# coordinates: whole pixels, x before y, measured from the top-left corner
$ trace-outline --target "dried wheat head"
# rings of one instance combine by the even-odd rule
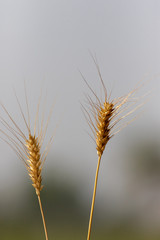
[[[2,107],[8,118],[6,121],[1,115],[0,117],[0,121],[5,129],[4,130],[0,129],[3,136],[0,136],[16,153],[21,160],[23,160],[29,175],[32,181],[32,184],[35,189],[37,195],[40,196],[40,192],[43,188],[42,183],[42,168],[53,140],[53,134],[50,138],[45,150],[42,151],[42,146],[46,133],[49,121],[53,110],[53,106],[51,107],[49,115],[47,120],[44,125],[44,108],[42,112],[41,121],[39,119],[39,109],[41,98],[40,96],[39,100],[35,119],[34,129],[32,131],[30,121],[30,116],[26,91],[26,86],[25,89],[25,96],[26,100],[27,112],[28,117],[26,118],[19,101],[16,95],[17,102],[20,110],[20,113],[27,129],[27,134],[23,133],[26,132],[21,129],[2,103],[0,103]],[[40,124],[40,129],[38,128]]]
[[[133,97],[137,91],[141,86],[138,87],[131,91],[126,95],[122,97],[111,100],[110,99],[110,94],[108,98],[108,94],[103,80],[101,74],[99,67],[99,66],[96,59],[92,57],[96,66],[101,83],[103,88],[104,94],[104,100],[101,100],[96,94],[90,86],[82,74],[81,74],[85,82],[94,96],[95,100],[93,100],[90,96],[86,95],[87,101],[87,108],[83,106],[82,107],[85,117],[91,129],[94,136],[93,140],[96,142],[96,147],[98,156],[101,157],[106,146],[106,145],[111,138],[112,137],[133,120],[135,119],[135,118],[130,121],[120,124],[119,123],[120,121],[132,113],[138,108],[143,105],[141,104],[135,106],[137,103],[138,98],[133,98]]]

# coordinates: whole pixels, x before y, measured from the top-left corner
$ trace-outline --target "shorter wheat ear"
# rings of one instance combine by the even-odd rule
[[[41,202],[40,193],[43,187],[42,184],[42,171],[43,165],[46,159],[48,152],[53,141],[53,135],[52,135],[46,148],[42,151],[43,140],[44,141],[48,126],[49,121],[53,110],[53,106],[52,106],[47,120],[44,126],[44,108],[40,118],[39,109],[41,98],[40,96],[39,101],[37,107],[37,112],[35,118],[34,131],[31,130],[29,107],[26,90],[25,86],[25,94],[27,110],[27,121],[26,119],[20,103],[16,95],[16,97],[20,112],[22,118],[27,130],[27,134],[20,128],[2,103],[0,104],[7,116],[10,123],[9,123],[0,115],[0,123],[4,126],[5,130],[0,129],[0,131],[4,137],[0,136],[16,153],[17,155],[24,163],[33,186],[37,195],[41,213],[44,228],[45,236],[46,240],[48,240],[48,236],[47,231],[44,215]],[[40,124],[40,129],[38,128]],[[41,118],[41,122],[40,119]]]
[[[93,215],[97,187],[98,177],[101,160],[103,153],[108,142],[111,138],[123,128],[130,123],[133,119],[129,122],[119,125],[119,122],[132,113],[143,104],[135,106],[138,100],[133,97],[137,91],[141,86],[137,87],[126,95],[122,97],[116,99],[110,100],[110,96],[108,97],[107,91],[101,74],[99,66],[96,59],[92,56],[94,62],[96,66],[101,84],[104,91],[104,100],[101,100],[96,94],[90,86],[82,74],[81,73],[82,77],[93,95],[95,99],[94,101],[90,96],[87,96],[88,110],[83,105],[82,108],[83,112],[86,119],[90,127],[93,134],[93,140],[95,141],[98,158],[97,168],[96,170],[92,200],[89,221],[88,229],[87,240],[90,240],[91,231]]]
[[[42,179],[41,172],[42,170],[40,156],[40,147],[38,142],[38,138],[29,134],[29,138],[26,142],[26,146],[28,151],[28,157],[27,161],[29,166],[28,169],[28,173],[33,183],[34,184],[32,184],[35,189],[37,195],[41,213],[43,223],[46,239],[47,240],[48,240],[48,236],[47,231],[45,220],[43,210],[40,196],[40,192],[42,189],[43,188],[42,183]]]

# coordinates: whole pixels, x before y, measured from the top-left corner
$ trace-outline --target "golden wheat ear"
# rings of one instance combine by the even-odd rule
[[[27,110],[27,118],[26,118],[19,100],[15,92],[15,94],[19,108],[21,116],[24,122],[25,126],[27,130],[27,134],[20,128],[5,107],[1,102],[0,104],[5,113],[8,118],[8,121],[0,115],[0,121],[4,128],[4,130],[0,129],[3,136],[0,136],[16,153],[19,158],[23,161],[28,172],[29,176],[32,181],[32,184],[35,189],[36,193],[37,194],[41,212],[44,228],[46,239],[48,239],[48,236],[42,206],[40,197],[40,193],[43,187],[42,184],[42,168],[47,156],[48,152],[53,141],[53,134],[50,138],[45,150],[42,151],[42,146],[44,141],[48,126],[53,110],[53,104],[50,110],[48,118],[44,125],[44,118],[45,110],[44,108],[41,115],[41,121],[39,120],[40,116],[39,111],[41,99],[41,95],[39,98],[35,119],[35,122],[33,126],[33,130],[31,129],[30,116],[28,100],[25,86],[25,98]],[[45,104],[44,107],[45,109]]]
[[[92,220],[96,193],[98,177],[99,169],[102,155],[109,140],[117,133],[135,119],[134,118],[127,122],[121,121],[132,113],[137,109],[143,105],[144,103],[137,105],[139,98],[134,97],[139,89],[144,84],[140,84],[126,95],[112,100],[110,100],[110,95],[108,95],[100,70],[99,66],[96,59],[91,55],[96,67],[103,90],[104,94],[104,100],[98,97],[97,95],[90,86],[83,75],[81,74],[82,77],[92,94],[94,99],[88,95],[86,96],[87,100],[87,107],[82,106],[83,113],[91,130],[93,134],[93,138],[96,144],[96,148],[98,156],[98,161],[96,173],[92,201],[90,215],[88,230],[87,240],[90,239]]]

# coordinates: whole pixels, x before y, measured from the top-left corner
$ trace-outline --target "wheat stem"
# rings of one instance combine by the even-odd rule
[[[101,159],[101,154],[98,159],[98,162],[96,171],[95,180],[93,194],[92,199],[92,203],[90,212],[90,216],[88,230],[87,240],[91,239],[90,238],[91,230],[92,222],[94,207],[96,194],[97,186],[98,176],[99,170]]]
[[[42,205],[40,197],[40,195],[37,195],[38,197],[39,204],[42,218],[43,222],[44,229],[45,235],[46,240],[48,240],[48,237],[46,225],[44,215]]]

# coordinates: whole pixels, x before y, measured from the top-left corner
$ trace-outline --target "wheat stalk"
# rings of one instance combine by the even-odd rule
[[[27,110],[28,120],[26,119],[19,101],[16,94],[15,94],[20,111],[23,120],[27,129],[27,135],[22,131],[5,107],[4,104],[0,103],[4,111],[10,120],[11,124],[8,123],[4,118],[0,116],[0,121],[6,129],[4,130],[0,129],[0,131],[5,137],[0,136],[16,153],[21,160],[23,160],[29,176],[32,181],[33,186],[37,195],[41,213],[44,228],[45,236],[46,240],[48,240],[47,230],[43,210],[40,195],[40,193],[43,187],[42,184],[42,168],[53,140],[53,134],[48,143],[48,144],[43,152],[41,151],[43,143],[46,133],[49,121],[53,110],[53,106],[51,107],[49,115],[45,125],[44,122],[44,111],[43,109],[42,117],[40,125],[41,126],[39,130],[39,107],[41,99],[41,95],[37,106],[37,110],[34,127],[34,131],[31,130],[30,123],[30,115],[29,111],[27,95],[25,86],[25,94]]]
[[[133,98],[133,97],[137,91],[141,86],[137,87],[126,95],[122,97],[115,99],[111,101],[110,96],[108,97],[107,91],[103,80],[101,74],[99,66],[96,59],[91,55],[94,62],[96,66],[101,83],[103,88],[104,94],[104,100],[101,100],[96,94],[90,86],[82,74],[81,73],[82,77],[92,93],[95,98],[94,102],[91,97],[87,95],[87,101],[89,105],[88,106],[89,110],[86,109],[86,107],[82,106],[82,109],[86,119],[92,131],[93,135],[93,140],[95,141],[97,150],[98,160],[96,172],[94,185],[90,215],[88,229],[87,240],[91,239],[90,238],[91,230],[93,215],[95,201],[97,186],[99,170],[102,156],[107,143],[111,138],[134,119],[121,125],[118,123],[123,119],[132,113],[143,104],[133,107],[137,102],[138,98]]]

